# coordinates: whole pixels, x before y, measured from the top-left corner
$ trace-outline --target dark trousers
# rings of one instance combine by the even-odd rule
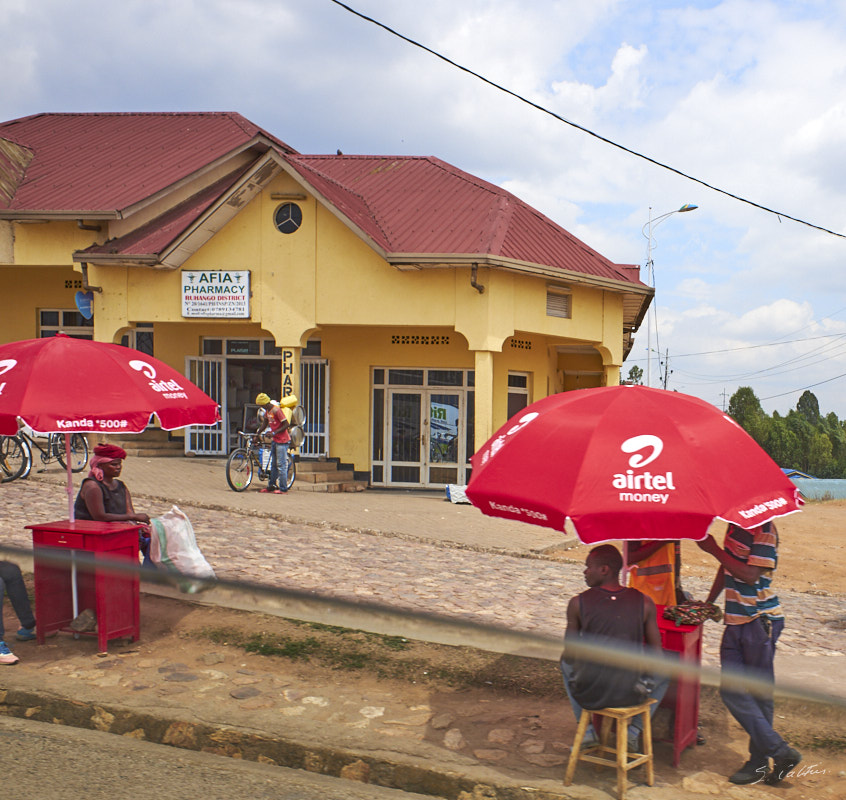
[[[784,620],[771,620],[771,631],[768,633],[762,620],[756,619],[744,624],[726,625],[720,648],[721,666],[750,677],[757,677],[770,683],[774,682],[774,658],[777,641],[784,627]],[[780,755],[787,747],[785,741],[773,728],[774,706],[772,692],[756,693],[735,690],[721,689],[720,694],[729,711],[750,737],[750,760],[756,765],[762,766],[768,764],[768,758]]]
[[[6,561],[0,561],[0,640],[4,640],[5,632],[2,614],[3,595],[7,593],[15,613],[23,628],[33,628],[36,623],[20,568],[16,564]]]

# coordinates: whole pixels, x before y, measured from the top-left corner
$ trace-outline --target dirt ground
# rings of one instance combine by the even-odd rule
[[[197,606],[187,615],[175,611],[173,621],[167,621],[167,608],[162,608],[164,629],[171,623],[174,631],[196,643],[199,652],[208,645],[209,631],[238,629],[244,642],[253,637],[253,648],[275,641],[286,644],[307,639],[321,642],[305,655],[293,647],[301,665],[311,664],[314,669],[352,669],[364,687],[388,680],[412,680],[446,688],[438,703],[467,703],[467,692],[492,691],[513,695],[514,714],[520,716],[526,696],[563,696],[559,674],[555,664],[410,641],[405,649],[395,649],[381,637],[365,634],[326,630],[261,615],[247,615]],[[780,551],[777,586],[785,590],[846,596],[843,547],[846,540],[846,501],[829,501],[806,504],[804,512],[779,519]],[[795,702],[779,706],[779,730],[792,742],[808,750],[816,760],[826,759],[830,769],[836,761],[841,771],[846,768],[846,713]],[[717,695],[703,692],[700,720],[711,738],[733,736],[742,749],[743,733],[730,719]],[[690,542],[683,542],[683,573],[709,579],[716,572],[713,560]],[[707,748],[698,748],[687,757],[687,763],[708,762]],[[721,543],[725,523],[715,523],[710,530]],[[571,559],[578,559],[587,548],[578,547],[565,554]],[[462,688],[461,692],[450,692],[450,688]],[[353,656],[344,655],[352,648]],[[270,655],[271,660],[284,656]]]
[[[147,636],[177,642],[181,660],[198,663],[211,649],[245,647],[267,655],[267,669],[284,662],[285,668],[326,674],[327,684],[337,681],[340,669],[361,688],[362,697],[372,690],[385,691],[394,681],[399,693],[403,681],[429,686],[440,712],[466,718],[469,706],[495,693],[501,717],[525,718],[527,702],[542,702],[554,697],[567,707],[556,664],[463,649],[294,622],[280,618],[184,603],[148,595],[141,601]],[[807,504],[804,512],[778,521],[781,542],[777,586],[788,590],[841,595],[846,599],[843,546],[846,524],[846,500]],[[846,779],[846,713],[794,702],[778,704],[778,728],[785,737],[804,751],[806,765],[818,764],[825,773],[804,775],[802,779],[778,790],[783,798],[837,797],[830,787]],[[671,783],[682,779],[706,786],[703,790],[715,794],[725,789],[725,765],[739,766],[745,758],[745,737],[714,692],[703,690],[700,723],[709,744],[685,752],[681,772],[673,772],[664,756],[659,770]],[[683,543],[684,572],[704,578],[714,575],[714,561],[691,543]],[[579,560],[588,549],[580,546],[566,552],[568,559]],[[5,606],[7,628],[15,625],[8,602]],[[723,523],[712,526],[714,535],[722,542]],[[572,730],[563,729],[561,741],[571,741]],[[570,725],[569,715],[561,713],[562,725]],[[656,731],[660,731],[661,719],[656,717]]]
[[[830,595],[846,595],[846,500],[832,500],[823,502],[810,502],[805,505],[802,512],[779,518],[776,522],[780,537],[776,589]],[[694,542],[682,541],[682,583],[685,575],[712,579],[716,571],[714,559],[698,548]],[[715,521],[708,531],[722,544],[726,526],[725,522]],[[568,551],[570,559],[583,559],[590,548],[579,545]]]
[[[211,649],[249,647],[251,652],[288,652],[291,656],[267,655],[267,668],[285,661],[285,668],[330,686],[340,680],[347,686],[355,685],[363,698],[377,692],[403,693],[402,685],[412,682],[429,690],[430,705],[439,714],[462,720],[470,751],[491,746],[486,739],[490,727],[520,729],[528,718],[537,716],[555,727],[562,743],[572,742],[575,724],[566,701],[556,663],[412,641],[398,648],[396,638],[315,626],[262,615],[193,605],[186,614],[185,605],[154,598],[157,635],[177,637],[181,660],[195,662]],[[729,787],[724,778],[747,758],[745,734],[730,717],[715,690],[702,689],[699,726],[707,745],[686,750],[678,769],[672,767],[670,746],[662,741],[671,736],[671,719],[668,710],[660,709],[654,720],[656,743],[656,775],[660,785],[679,785],[690,790],[716,796]],[[846,711],[782,700],[777,707],[779,733],[803,752],[805,772],[774,790],[787,800],[814,800],[843,797],[837,787],[846,784]],[[527,766],[516,754],[501,766],[519,771]],[[444,731],[431,730],[426,738],[437,743]],[[556,777],[561,767],[533,772]],[[485,717],[495,706],[495,726]]]

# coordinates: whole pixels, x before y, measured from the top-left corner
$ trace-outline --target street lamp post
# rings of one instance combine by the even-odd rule
[[[642,228],[642,233],[648,240],[646,265],[647,273],[647,281],[655,291],[654,266],[652,257],[653,241],[653,231],[655,227],[672,215],[678,213],[683,213],[697,209],[696,205],[686,203],[679,208],[663,214],[657,217],[652,218],[652,206],[649,207],[649,220]],[[656,345],[657,343],[657,325],[655,313],[655,293],[653,297],[647,314],[647,335],[648,339],[647,350],[647,364],[646,385],[651,387],[651,372],[652,350],[651,344],[652,332],[652,323],[655,322],[656,330]]]

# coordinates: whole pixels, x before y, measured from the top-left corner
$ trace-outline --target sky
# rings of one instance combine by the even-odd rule
[[[638,365],[652,384],[696,395],[724,409],[739,386],[751,386],[767,412],[788,413],[808,387],[817,396],[823,413],[846,413],[846,0],[589,0],[348,0],[347,5],[548,111],[539,110],[363,19],[331,0],[125,0],[112,4],[82,0],[0,0],[0,120],[44,112],[141,111],[237,111],[303,153],[433,155],[516,194],[615,263],[640,264],[642,278],[656,287],[653,322],[641,328],[621,375]],[[686,203],[699,206],[689,213],[672,213]]]

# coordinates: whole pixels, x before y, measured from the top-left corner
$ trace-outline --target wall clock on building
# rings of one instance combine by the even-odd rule
[[[281,205],[276,209],[274,216],[274,223],[276,227],[281,233],[288,234],[296,232],[302,224],[302,210],[297,204],[288,202]]]

